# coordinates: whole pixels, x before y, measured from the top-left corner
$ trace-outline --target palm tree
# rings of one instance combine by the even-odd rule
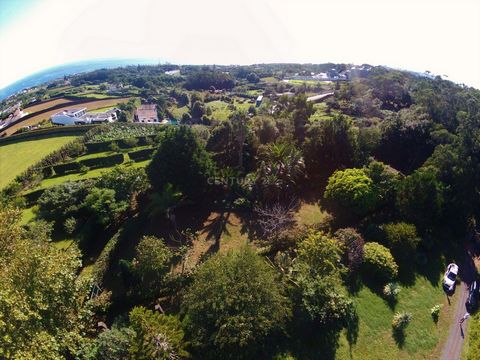
[[[183,198],[182,192],[176,190],[172,184],[168,183],[163,188],[162,192],[158,193],[159,192],[154,193],[151,199],[149,206],[149,216],[152,217],[163,215],[173,223],[175,230],[176,228],[176,224],[175,217],[173,211]]]
[[[259,186],[263,199],[268,201],[276,199],[278,201],[281,197],[286,198],[298,184],[298,181],[302,179],[304,175],[305,167],[301,151],[291,144],[277,143],[279,144],[269,144],[262,149],[259,157],[260,163],[257,175],[257,185]]]

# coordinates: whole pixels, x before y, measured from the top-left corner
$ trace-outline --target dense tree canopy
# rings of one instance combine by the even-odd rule
[[[251,249],[243,248],[241,250],[223,255],[219,254],[213,256],[200,267],[195,275],[193,283],[186,296],[185,308],[187,327],[196,348],[200,349],[205,348],[202,352],[207,351],[223,358],[249,358],[260,351],[267,337],[282,329],[289,315],[289,307],[286,299],[282,294],[281,286],[276,281],[272,269],[257,255]]]
[[[324,120],[318,121],[308,127],[303,150],[305,158],[306,166],[307,171],[310,177],[328,177],[337,169],[354,165],[358,156],[358,132],[352,125],[351,121],[344,116],[338,116],[330,120]]]
[[[19,219],[11,209],[1,209],[2,229],[0,233],[0,243],[4,250],[7,243],[9,247],[8,253],[0,253],[0,338],[0,357],[7,359],[61,359],[62,355],[75,351],[75,341],[69,345],[68,338],[80,338],[82,325],[86,325],[81,318],[81,300],[85,297],[87,289],[77,281],[77,272],[81,264],[79,251],[75,246],[63,251],[50,245],[47,233],[36,232],[36,238],[30,238],[18,225]]]
[[[161,191],[167,183],[175,184],[182,193],[192,199],[199,199],[205,194],[208,189],[208,179],[214,175],[214,167],[209,155],[199,142],[195,135],[190,128],[183,126],[177,128],[171,128],[167,130],[163,139],[150,164],[147,169],[148,176],[151,183],[157,191]]]
[[[363,169],[347,169],[343,171],[336,171],[329,179],[324,195],[326,199],[332,202],[333,206],[345,211],[350,209],[357,215],[364,215],[373,209],[376,204],[376,195],[374,189],[372,180]]]

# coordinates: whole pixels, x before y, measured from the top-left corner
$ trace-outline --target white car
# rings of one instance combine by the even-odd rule
[[[443,286],[445,290],[445,291],[450,292],[454,290],[456,283],[456,278],[458,274],[459,268],[456,264],[452,263],[450,264],[449,264],[445,273],[443,281]]]

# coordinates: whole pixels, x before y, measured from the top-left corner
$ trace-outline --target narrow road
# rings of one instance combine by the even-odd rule
[[[456,294],[459,298],[458,298],[455,305],[453,321],[450,328],[448,337],[442,352],[441,360],[459,360],[460,358],[466,334],[467,323],[465,322],[461,327],[459,324],[460,319],[465,315],[465,301],[467,300],[468,292],[468,286],[463,282],[457,287]]]
[[[466,312],[465,303],[467,299],[469,285],[476,279],[476,267],[470,252],[467,250],[465,255],[465,259],[464,263],[460,265],[460,276],[462,280],[461,284],[457,287],[455,296],[459,297],[456,302],[453,321],[451,325],[448,337],[442,352],[441,360],[460,360],[463,346],[466,336],[467,323],[470,319],[466,320],[461,327],[459,322]]]

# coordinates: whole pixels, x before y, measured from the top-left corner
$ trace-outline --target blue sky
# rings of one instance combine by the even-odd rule
[[[427,70],[455,81],[480,88],[480,0],[222,0],[7,0],[0,0],[0,88],[32,73],[55,65],[92,59],[119,58],[149,58],[166,60],[176,63],[205,64],[243,64],[267,62],[324,62],[367,63],[419,71]]]

